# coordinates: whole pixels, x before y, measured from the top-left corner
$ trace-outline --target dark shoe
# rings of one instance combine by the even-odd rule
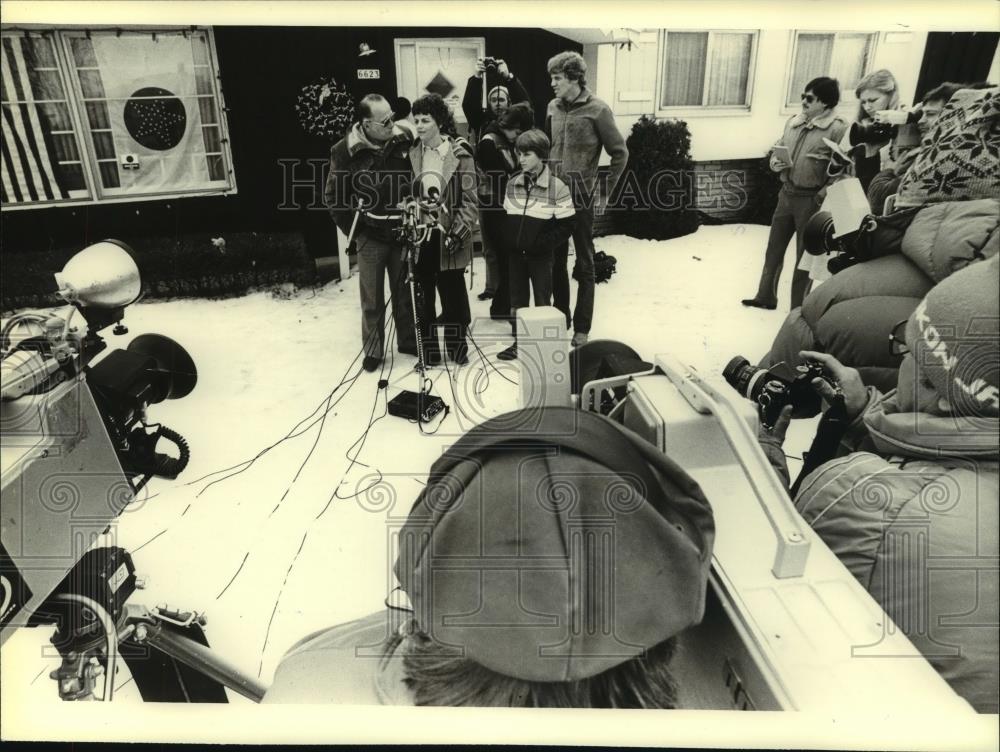
[[[467,328],[463,326],[452,336],[446,336],[445,341],[448,357],[455,363],[459,365],[464,365],[468,363],[468,346],[466,338]],[[447,327],[444,331],[448,332]]]
[[[443,364],[445,359],[438,343],[434,340],[425,344],[424,349],[424,364],[429,367],[434,366],[439,366]]]
[[[363,369],[367,372],[374,372],[379,366],[381,362],[380,358],[373,356],[365,356],[362,363]]]
[[[456,365],[464,365],[468,363],[468,346],[464,337],[459,341],[448,344],[448,356]]]
[[[494,297],[494,293],[490,291],[485,291],[485,290],[477,296],[478,300],[483,301],[492,299]]]
[[[518,356],[517,345],[516,343],[497,354],[497,359],[503,361],[508,361],[516,359]]]
[[[749,299],[744,299],[740,302],[745,306],[770,310],[775,310],[777,306],[776,302],[763,301],[756,298]]]

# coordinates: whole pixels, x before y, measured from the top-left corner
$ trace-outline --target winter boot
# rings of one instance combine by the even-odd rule
[[[468,363],[468,346],[466,338],[467,330],[466,326],[462,325],[457,328],[457,332],[451,327],[446,328],[445,344],[449,359],[458,365],[464,365]]]
[[[517,359],[518,353],[517,343],[516,342],[509,347],[503,350],[497,354],[497,359],[503,361],[508,361]]]

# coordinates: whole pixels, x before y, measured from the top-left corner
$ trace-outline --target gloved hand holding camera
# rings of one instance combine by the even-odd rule
[[[868,390],[863,382],[857,369],[845,366],[833,356],[826,353],[811,351],[800,351],[800,357],[812,363],[819,363],[828,377],[812,379],[811,384],[827,403],[831,404],[842,396],[844,401],[845,419],[852,420],[857,417],[864,409],[868,402]]]

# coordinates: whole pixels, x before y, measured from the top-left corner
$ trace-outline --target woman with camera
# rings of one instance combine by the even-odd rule
[[[758,290],[753,298],[741,300],[744,306],[774,310],[777,306],[777,287],[787,246],[792,237],[796,236],[796,261],[800,261],[804,252],[803,235],[807,222],[819,207],[821,193],[831,179],[828,173],[832,150],[826,142],[839,143],[848,126],[834,111],[840,99],[839,84],[834,78],[820,77],[809,82],[801,95],[801,112],[788,120],[782,136],[772,149],[769,160],[770,168],[779,173],[782,185],[773,217]],[[792,281],[791,308],[800,307],[808,290],[809,272],[796,268]]]
[[[855,175],[866,192],[872,179],[883,167],[883,163],[890,160],[889,150],[892,146],[892,135],[889,128],[877,115],[882,112],[899,109],[900,100],[897,82],[890,71],[882,69],[868,74],[860,80],[855,90],[858,101],[858,114],[843,145],[853,159]]]
[[[416,267],[416,276],[422,292],[422,302],[418,299],[418,316],[426,363],[434,366],[444,361],[437,341],[436,324],[442,325],[447,356],[458,365],[468,363],[466,335],[472,317],[463,272],[472,260],[472,234],[478,221],[477,180],[472,153],[466,142],[456,138],[454,121],[447,105],[438,94],[427,94],[413,102],[412,113],[419,141],[408,152],[414,176],[413,192],[424,202],[438,204],[437,225],[421,248]],[[435,288],[440,295],[442,312],[439,320],[436,313]]]

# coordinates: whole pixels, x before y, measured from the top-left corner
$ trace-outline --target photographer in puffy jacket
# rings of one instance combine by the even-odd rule
[[[899,322],[885,346],[904,354],[895,391],[885,395],[862,383],[859,373],[824,353],[803,352],[804,359],[820,363],[837,388],[818,378],[812,385],[831,403],[841,391],[850,425],[842,438],[839,456],[819,466],[802,480],[795,498],[796,509],[950,685],[980,712],[998,712],[998,462],[1000,458],[1000,293],[1000,256],[956,272],[931,290],[907,320]],[[771,434],[763,434],[759,442],[776,469],[789,479],[781,446],[792,408],[787,408]]]

